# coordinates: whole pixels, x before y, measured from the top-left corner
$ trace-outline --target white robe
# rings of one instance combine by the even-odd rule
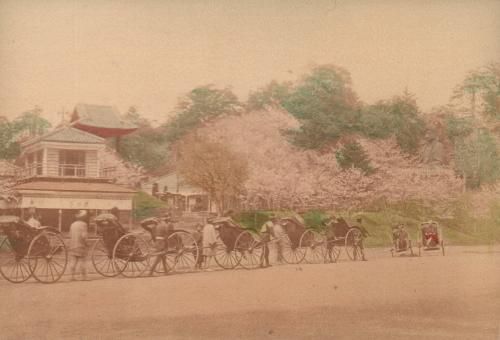
[[[203,236],[202,240],[203,248],[203,255],[208,256],[213,256],[214,254],[214,250],[210,249],[211,245],[217,242],[217,235],[214,226],[211,224],[206,224],[203,229]]]

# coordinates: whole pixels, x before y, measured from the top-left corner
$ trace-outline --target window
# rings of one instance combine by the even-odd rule
[[[85,151],[77,150],[60,150],[59,155],[59,176],[81,177],[85,177]]]
[[[42,175],[43,171],[43,150],[38,150],[40,151],[36,152],[36,174],[38,175]]]
[[[38,150],[40,151],[29,153],[26,156],[29,174],[30,175],[42,175],[43,170],[42,166],[43,160],[43,150]]]

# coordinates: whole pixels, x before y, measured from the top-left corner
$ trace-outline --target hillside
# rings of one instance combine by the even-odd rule
[[[283,109],[277,108],[268,109],[219,118],[207,126],[199,129],[198,133],[216,141],[229,145],[234,152],[245,156],[248,161],[250,172],[249,180],[246,184],[247,204],[264,209],[307,207],[338,209],[355,209],[375,203],[392,203],[412,199],[420,199],[432,202],[456,198],[463,191],[463,183],[455,174],[451,168],[424,164],[415,157],[411,158],[403,154],[392,137],[375,140],[355,135],[349,136],[365,149],[375,172],[370,175],[365,175],[358,169],[341,169],[335,157],[335,147],[326,152],[300,149],[291,145],[282,132],[298,126],[297,121]]]

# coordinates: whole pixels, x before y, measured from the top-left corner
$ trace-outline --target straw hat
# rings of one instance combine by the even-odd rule
[[[80,219],[86,218],[87,216],[87,211],[85,210],[79,210],[77,214],[76,213],[75,218]]]

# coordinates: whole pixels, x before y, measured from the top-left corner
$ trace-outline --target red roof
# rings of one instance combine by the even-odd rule
[[[100,183],[78,182],[66,182],[44,181],[35,181],[19,184],[11,189],[19,191],[22,190],[29,190],[52,191],[91,192],[114,193],[128,193],[132,194],[137,191],[131,189],[114,184],[108,183]]]
[[[138,127],[133,124],[122,120],[118,111],[116,108],[110,106],[82,104],[77,104],[74,110],[71,120],[74,126],[77,128],[104,138],[125,135],[137,130]]]

